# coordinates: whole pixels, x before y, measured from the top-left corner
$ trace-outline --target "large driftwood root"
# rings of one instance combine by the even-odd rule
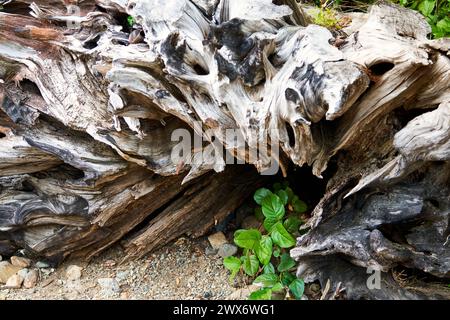
[[[22,247],[32,254],[58,261],[72,254],[88,258],[123,238],[128,257],[139,257],[186,232],[198,237],[231,212],[261,183],[261,177],[243,165],[226,166],[225,155],[213,152],[223,148],[237,160],[251,164],[261,173],[277,162],[285,175],[289,165],[308,165],[319,178],[332,157],[339,165],[329,181],[327,191],[313,212],[307,231],[291,254],[299,261],[298,273],[308,281],[318,280],[324,285],[330,279],[332,288],[344,287],[349,298],[390,298],[442,297],[446,294],[416,284],[412,290],[394,274],[402,267],[440,279],[449,279],[449,252],[450,64],[448,39],[429,40],[430,27],[418,13],[392,5],[376,5],[335,36],[325,28],[313,25],[295,1],[245,0],[100,0],[72,1],[77,15],[69,14],[63,1],[17,1],[3,1],[0,21],[0,254],[9,254]],[[170,138],[177,128],[205,140],[191,149],[192,153],[175,161],[171,152],[178,142]],[[384,290],[368,290],[366,267],[382,269]],[[232,128],[241,139],[229,140],[226,133]],[[269,152],[259,157],[251,156],[263,146]],[[130,14],[135,20],[133,27],[126,24]]]

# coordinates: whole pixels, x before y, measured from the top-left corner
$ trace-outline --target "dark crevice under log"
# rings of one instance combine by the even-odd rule
[[[321,191],[312,197],[317,204],[292,255],[298,262],[298,274],[308,282],[319,280],[324,287],[329,279],[331,289],[344,288],[348,298],[448,298],[441,286],[414,280],[414,275],[427,275],[433,281],[448,282],[450,267],[449,231],[450,89],[449,39],[429,40],[430,27],[419,13],[390,4],[376,4],[364,15],[347,14],[354,22],[339,32],[340,40],[325,28],[315,25],[295,1],[247,0],[117,0],[73,1],[80,8],[79,15],[69,14],[63,1],[13,0],[0,13],[0,254],[7,255],[24,248],[31,255],[57,263],[72,255],[88,259],[121,240],[127,257],[140,257],[183,234],[201,236],[232,212],[267,178],[256,173],[266,171],[275,161],[289,180],[294,178],[297,166],[325,180],[317,189],[306,180],[304,188]],[[175,129],[182,129],[204,140],[191,148],[191,154],[175,160],[171,152],[178,142],[171,139]],[[367,266],[382,269],[383,290],[367,290]],[[219,148],[257,169],[226,162]],[[226,129],[235,129],[239,134],[238,142],[227,139]],[[271,152],[257,159],[251,153],[262,146]],[[407,280],[397,275],[402,268],[410,275]],[[130,15],[136,20],[132,27],[126,24]]]
[[[158,248],[184,234],[196,237],[203,235],[214,226],[223,220],[257,188],[262,185],[262,179],[251,169],[244,167],[231,167],[229,170],[194,183],[190,188],[180,194],[153,219],[136,233],[127,237],[123,244],[129,256],[141,257],[150,251]]]

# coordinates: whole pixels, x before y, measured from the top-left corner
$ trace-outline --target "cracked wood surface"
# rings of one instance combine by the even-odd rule
[[[264,179],[255,173],[269,168],[274,157],[286,176],[291,165],[308,165],[319,178],[332,160],[338,164],[328,183],[327,191],[312,212],[312,218],[305,227],[311,227],[291,253],[299,262],[298,274],[308,281],[318,280],[324,285],[330,279],[333,293],[339,282],[350,298],[391,298],[446,297],[442,292],[420,283],[408,289],[388,273],[399,266],[448,280],[450,267],[449,246],[450,68],[449,39],[429,40],[430,27],[418,13],[391,4],[377,4],[339,33],[311,24],[311,19],[295,1],[246,0],[90,0],[70,2],[81,10],[75,15],[70,14],[64,1],[4,1],[0,20],[0,254],[9,254],[24,247],[29,253],[57,262],[71,254],[89,258],[122,239],[129,257],[139,257],[184,233],[200,236],[239,205]],[[191,159],[198,159],[203,152],[223,147],[235,157],[256,167],[227,166],[222,157],[212,156],[206,162],[192,163],[190,157],[174,163],[170,154],[177,142],[171,141],[172,131],[181,128],[206,139],[200,147],[192,150]],[[367,266],[380,267],[389,290],[368,292],[364,286]],[[276,141],[281,152],[254,160],[250,152]],[[243,139],[236,144],[226,138],[226,129],[236,129]],[[134,26],[127,25],[127,16],[134,16]]]

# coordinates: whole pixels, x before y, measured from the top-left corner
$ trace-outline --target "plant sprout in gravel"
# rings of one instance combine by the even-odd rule
[[[234,243],[242,249],[242,256],[238,257],[232,256],[224,259],[224,266],[231,271],[230,282],[234,279],[238,272],[242,270],[248,276],[255,277],[253,284],[260,286],[260,289],[250,294],[249,300],[283,299],[287,296],[300,299],[304,291],[304,284],[303,280],[295,276],[295,261],[289,256],[289,249],[296,245],[295,237],[299,235],[299,228],[303,221],[298,216],[307,210],[306,204],[297,197],[286,182],[282,184],[276,183],[273,187],[273,192],[265,188],[258,189],[254,195],[254,199],[259,206],[255,210],[255,215],[261,222],[259,229],[239,229],[234,234]]]

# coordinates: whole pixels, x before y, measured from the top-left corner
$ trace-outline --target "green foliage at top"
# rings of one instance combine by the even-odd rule
[[[421,13],[426,18],[432,29],[433,38],[450,37],[450,0],[389,0],[392,2],[417,11]],[[336,10],[364,10],[371,4],[375,3],[375,0],[311,0],[319,9],[313,15],[314,23],[330,28],[339,29],[341,23],[336,15]]]
[[[435,38],[448,37],[450,36],[450,0],[396,0],[396,2],[404,6],[418,11],[425,16],[432,29],[432,33]]]
[[[341,27],[339,23],[339,20],[336,15],[336,11],[334,9],[328,8],[321,8],[315,12],[312,13],[313,20],[314,24],[320,25],[325,27],[328,28],[336,29],[340,29]]]
[[[302,223],[299,214],[307,211],[307,206],[292,190],[285,181],[284,183],[275,183],[272,190],[261,188],[256,191],[253,198],[258,206],[255,210],[255,215],[261,222],[259,229],[241,229],[236,231],[234,235],[234,243],[242,249],[242,255],[238,257],[233,256],[225,258],[223,262],[225,267],[231,272],[230,281],[234,279],[238,272],[242,271],[248,276],[255,278],[253,283],[262,287],[249,296],[249,300],[262,300],[282,298],[289,292],[292,297],[299,299],[303,296],[304,282],[293,274],[296,264],[289,254],[289,249],[296,245],[295,237],[299,235],[299,228]]]

